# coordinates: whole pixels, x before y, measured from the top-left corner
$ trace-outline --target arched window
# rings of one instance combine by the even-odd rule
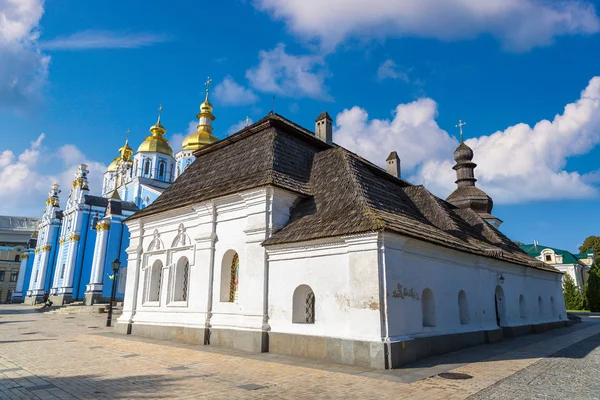
[[[506,326],[505,298],[503,288],[499,285],[497,285],[495,291],[495,305],[496,321],[498,326]]]
[[[19,262],[20,260],[20,255],[17,254],[15,257],[15,262]]]
[[[435,327],[435,309],[434,296],[432,291],[428,288],[423,290],[421,301],[422,299],[422,305],[423,327]]]
[[[229,250],[224,254],[221,270],[221,287],[220,298],[221,302],[238,302],[239,277],[240,265],[238,255],[234,250]]]
[[[144,175],[149,175],[150,173],[150,160],[148,159],[147,158],[144,162]]]
[[[466,293],[462,290],[461,290],[458,295],[458,299],[459,313],[460,323],[463,325],[469,324],[469,319],[470,321],[469,314],[468,305]]]
[[[539,317],[542,318],[544,314],[543,305],[543,301],[540,295],[538,298],[538,307]]]
[[[187,301],[188,297],[189,279],[189,260],[185,257],[183,257],[178,260],[175,270],[174,283],[174,290],[173,301]]]
[[[64,262],[61,267],[60,274],[60,279],[64,279],[65,272],[66,268],[66,264]]]
[[[554,317],[556,315],[556,311],[554,299],[555,298],[551,297],[550,300],[552,316]]]
[[[162,271],[163,265],[161,260],[155,261],[150,270],[150,282],[148,292],[148,301],[160,301],[160,295],[162,280]]]
[[[526,316],[526,311],[525,300],[523,295],[521,295],[520,294],[519,299],[520,318],[525,320]]]
[[[164,178],[165,174],[166,165],[165,161],[161,161],[159,165],[159,178]]]
[[[315,296],[313,290],[307,285],[300,285],[295,290],[293,295],[292,314],[292,323],[299,323],[314,324],[315,320]]]

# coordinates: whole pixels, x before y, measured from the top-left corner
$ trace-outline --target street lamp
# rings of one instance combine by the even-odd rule
[[[112,285],[111,296],[108,313],[106,325],[108,327],[110,327],[112,323],[113,304],[115,300],[116,292],[116,288],[117,274],[119,271],[120,265],[120,261],[117,257],[111,264],[113,272],[113,280]]]
[[[500,284],[504,284],[505,280],[505,278],[504,278],[502,273],[501,273],[498,279],[500,283]]]

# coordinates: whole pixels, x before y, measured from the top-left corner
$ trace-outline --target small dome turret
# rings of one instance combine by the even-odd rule
[[[163,137],[166,133],[166,129],[161,125],[160,114],[157,121],[150,129],[151,135],[147,137],[141,144],[138,148],[137,152],[155,152],[165,154],[173,157],[173,151],[168,141]]]

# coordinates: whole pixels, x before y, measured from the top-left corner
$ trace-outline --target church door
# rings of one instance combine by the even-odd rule
[[[496,321],[498,326],[502,326],[505,325],[505,302],[503,289],[499,286],[496,286],[495,295],[495,303]]]

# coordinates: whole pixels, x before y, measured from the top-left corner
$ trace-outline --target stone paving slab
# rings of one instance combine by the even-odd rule
[[[65,325],[65,315],[30,312],[31,307],[12,305],[0,306],[0,399],[126,399],[133,398],[156,399],[344,399],[464,399],[536,363],[541,359],[600,333],[600,323],[583,323],[578,326],[473,349],[423,361],[399,370],[387,371],[370,370],[286,356],[267,354],[249,354],[221,348],[198,346],[117,335],[103,325],[105,316],[86,313],[73,314],[77,323]],[[460,381],[440,378],[436,374],[447,371],[466,373],[474,378]],[[21,324],[37,334],[22,336]],[[55,335],[54,340],[42,339],[42,335]]]

